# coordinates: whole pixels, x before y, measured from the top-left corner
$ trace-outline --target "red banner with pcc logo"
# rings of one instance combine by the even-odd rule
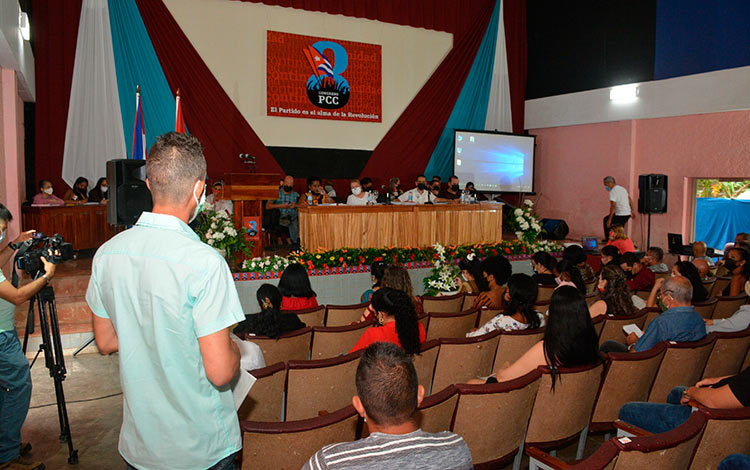
[[[314,37],[273,31],[267,31],[267,115],[272,116],[374,122],[382,122],[381,79],[381,45]]]

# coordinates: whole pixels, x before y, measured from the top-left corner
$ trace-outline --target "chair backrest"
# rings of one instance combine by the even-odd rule
[[[434,394],[425,397],[419,407],[418,416],[418,420],[421,429],[426,432],[435,433],[450,430],[451,424],[458,399],[458,391],[455,386],[449,385],[448,387]]]
[[[426,394],[430,394],[435,369],[435,365],[438,357],[440,344],[438,340],[432,340],[426,342],[421,345],[419,355],[414,355],[412,358],[417,374],[419,384],[424,387]]]
[[[605,356],[606,369],[600,392],[593,412],[591,430],[595,431],[609,429],[613,427],[612,423],[618,418],[620,408],[626,403],[634,401],[645,401],[648,395],[658,369],[667,349],[665,344],[661,343],[647,351],[635,353],[610,353]]]
[[[716,341],[707,361],[703,374],[703,378],[721,377],[738,374],[750,348],[750,326],[744,330],[730,333],[718,332],[712,333],[716,336]]]
[[[600,336],[604,326],[605,322],[605,315],[599,315],[591,319],[594,326],[597,336],[598,337]]]
[[[348,355],[329,359],[310,361],[289,361],[287,366],[288,370],[287,377],[286,420],[298,420],[318,416],[319,412],[324,411],[331,412],[346,407],[356,393],[355,377],[356,371],[362,351],[358,351]]]
[[[722,295],[722,293],[728,284],[729,285],[731,282],[731,276],[717,276],[710,292],[709,293],[709,297],[717,297]]]
[[[491,374],[494,359],[501,331],[494,331],[481,336],[468,338],[440,338],[440,349],[437,359],[432,386],[432,390],[439,391],[451,384],[464,383],[471,379],[481,376],[487,376]]]
[[[712,276],[706,279],[702,280],[702,284],[704,288],[705,288],[707,293],[711,294],[713,290],[713,286],[714,286],[717,280],[717,278]]]
[[[476,326],[479,327],[483,326],[486,323],[504,310],[497,309],[482,308],[480,309],[478,319]]]
[[[698,302],[692,303],[696,311],[699,315],[705,319],[711,319],[718,302],[717,298],[713,297],[703,302]]]
[[[492,468],[498,468],[509,461],[517,452],[521,451],[524,444],[524,436],[528,425],[531,412],[541,381],[541,373],[537,369],[515,380],[494,384],[474,385],[458,384],[459,396],[451,431],[462,436],[469,447],[475,465],[485,465]],[[486,426],[478,426],[477,423],[486,423]]]
[[[598,282],[598,278],[595,277],[594,279],[587,283],[585,283],[586,293],[588,295],[595,293],[597,288]]]
[[[462,293],[453,295],[441,296],[430,297],[432,296],[422,296],[421,298],[424,310],[427,313],[451,313],[460,312],[464,301],[464,294]]]
[[[643,325],[641,328],[642,331],[645,331],[649,324],[658,317],[662,313],[660,309],[656,307],[647,307],[646,310],[647,311]]]
[[[246,336],[246,339],[255,343],[261,348],[266,364],[273,364],[277,362],[285,362],[291,360],[305,360],[309,358],[310,347],[312,336],[312,328],[307,327],[301,329],[286,333],[282,335],[277,339],[261,336]]]
[[[493,367],[496,369],[506,363],[512,364],[518,359],[527,351],[538,342],[541,341],[544,335],[545,327],[541,328],[509,331],[502,331],[498,345]]]
[[[666,402],[667,397],[672,388],[677,385],[685,385],[690,386],[698,382],[701,377],[707,361],[715,342],[715,336],[712,332],[700,341],[690,342],[666,342],[667,350],[659,368],[647,402]]]
[[[346,326],[359,321],[363,312],[370,302],[359,303],[361,304],[347,305],[326,305],[326,320],[325,324],[327,327]]]
[[[374,320],[364,322],[360,322],[353,325],[333,327],[313,327],[313,334],[310,359],[314,360],[335,357],[341,355],[347,354],[360,338],[366,329],[375,324]]]
[[[734,453],[750,454],[750,407],[731,410],[708,409],[702,408],[698,411],[708,419],[703,433],[695,451],[690,467],[691,470],[701,470],[716,469],[721,461],[727,456]]]
[[[600,294],[597,290],[595,292],[587,294],[584,298],[588,306],[590,306],[597,301],[600,300]]]
[[[537,303],[545,301],[550,300],[554,292],[556,285],[541,285],[541,283],[538,287]]]
[[[717,297],[718,301],[712,315],[712,319],[721,319],[731,317],[739,308],[739,307],[745,303],[747,299],[747,295],[743,293],[743,294],[736,296],[721,296]]]
[[[648,300],[651,291],[650,289],[648,290],[638,290],[634,292],[634,294],[644,300]]]
[[[625,316],[605,315],[604,324],[599,339],[599,343],[600,345],[609,340],[616,341],[624,343],[626,336],[622,328],[624,325],[634,324],[640,328],[643,327],[649,309],[643,309],[633,316]]]
[[[589,424],[593,407],[599,390],[602,377],[603,364],[599,362],[591,365],[558,369],[558,375],[554,390],[552,388],[552,379],[549,368],[545,366],[540,368],[542,375],[541,381],[533,408],[525,442],[529,445],[543,446],[550,443],[561,444],[566,441],[574,439]]]
[[[542,301],[541,302],[537,300],[537,301],[533,307],[534,310],[540,312],[546,316],[548,312],[550,303],[550,300]]]
[[[282,311],[282,314],[287,313],[296,314],[302,322],[304,322],[308,327],[325,326],[326,307],[322,305],[311,308],[293,311]]]
[[[238,411],[239,420],[261,421],[268,422],[281,421],[283,408],[283,402],[286,379],[286,367],[284,362],[279,362],[269,366],[249,372],[256,380]]]
[[[443,338],[462,338],[476,325],[479,312],[479,309],[475,308],[464,312],[450,313],[430,313],[429,315],[427,334],[427,340]]]
[[[428,315],[423,313],[424,314],[418,315],[418,321],[422,324],[426,332],[429,325],[429,317]]]
[[[464,295],[464,297],[461,308],[462,311],[468,310],[472,307],[475,300],[478,296],[478,293],[468,293]]]
[[[242,460],[242,469],[270,468],[282,470],[298,470],[320,449],[326,445],[339,442],[347,442],[355,440],[359,417],[353,406],[349,405],[343,409],[318,417],[290,422],[274,423],[250,421],[240,421],[243,439]]]
[[[671,276],[671,272],[661,272],[659,273],[654,273],[655,275],[655,280],[661,279],[663,278],[665,279]]]
[[[699,413],[692,413],[686,422],[676,428],[664,433],[640,437],[614,439],[613,441],[620,449],[614,469],[619,470],[648,469],[687,469],[706,423],[706,418]]]

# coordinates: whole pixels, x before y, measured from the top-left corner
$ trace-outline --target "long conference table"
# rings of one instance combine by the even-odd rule
[[[440,243],[444,245],[500,241],[502,237],[502,203],[481,203],[477,204],[443,204],[423,205],[409,204],[364,206],[324,205],[299,208],[300,240],[305,249],[336,249],[344,247],[358,248],[403,247],[425,247]]]
[[[22,230],[29,230],[33,229],[48,235],[61,234],[67,242],[72,243],[74,250],[96,249],[123,229],[107,224],[107,204],[86,204],[86,205],[64,206],[28,206],[22,207]]]

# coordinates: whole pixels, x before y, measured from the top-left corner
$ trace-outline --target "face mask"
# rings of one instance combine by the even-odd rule
[[[465,274],[462,273],[461,276],[463,281],[468,282],[468,280]]]
[[[193,214],[188,223],[190,223],[195,220],[198,215],[201,211],[205,202],[206,198],[205,191],[205,185],[199,201],[195,195],[195,187],[193,193],[193,198],[197,205],[195,210]],[[196,183],[196,189],[198,184]]]
[[[6,237],[7,229],[3,231],[1,235],[0,233],[0,243],[2,243]]]
[[[355,187],[351,189],[352,193],[352,194],[356,196],[362,193],[362,188],[360,187]]]
[[[725,266],[729,271],[733,271],[738,267],[737,262],[736,260],[729,258],[725,261]]]
[[[426,189],[426,184],[424,183],[418,183],[417,186],[418,189],[423,191],[424,190]]]
[[[292,191],[292,187],[287,185],[283,185],[282,187],[283,191],[288,193]]]
[[[101,186],[101,191],[104,193],[108,192],[108,186]]]
[[[605,186],[605,190],[609,192],[610,190],[611,192],[611,188],[607,186]]]
[[[43,188],[42,192],[47,194],[49,195],[52,195],[53,193],[53,189],[51,186],[50,188],[44,189]]]
[[[326,192],[330,192],[333,191],[333,187],[329,185],[325,186],[324,188]]]
[[[455,184],[451,186],[451,188],[454,192],[459,190],[459,185]]]

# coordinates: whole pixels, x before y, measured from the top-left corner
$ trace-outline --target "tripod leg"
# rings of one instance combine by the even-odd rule
[[[33,295],[29,300],[29,307],[27,317],[27,321],[24,336],[22,348],[23,353],[26,354],[28,342],[29,335],[34,332],[34,302],[37,296]]]

